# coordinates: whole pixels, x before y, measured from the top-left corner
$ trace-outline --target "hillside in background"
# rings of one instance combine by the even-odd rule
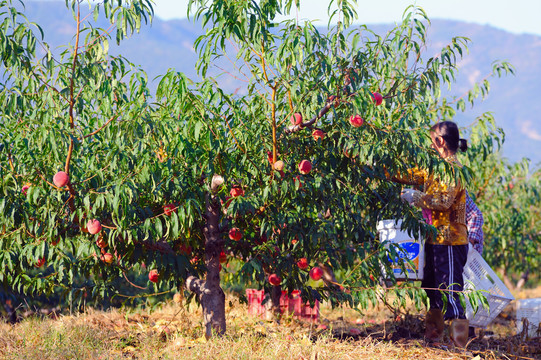
[[[541,37],[532,35],[516,35],[488,26],[445,20],[433,20],[429,32],[429,41],[426,58],[433,56],[455,36],[464,36],[470,38],[469,52],[459,63],[459,78],[450,93],[457,96],[463,95],[471,86],[491,73],[493,60],[504,60],[509,62],[516,68],[516,76],[491,79],[491,93],[484,102],[477,102],[475,107],[458,116],[456,120],[462,125],[470,124],[477,116],[489,110],[495,117],[498,125],[504,129],[506,135],[503,154],[512,161],[517,161],[524,157],[530,158],[534,164],[541,164],[541,70]],[[197,59],[193,44],[198,35],[202,33],[200,26],[187,20],[163,21],[155,18],[151,26],[143,26],[140,33],[125,41],[118,48],[111,39],[111,53],[122,55],[146,71],[150,80],[172,68],[184,73],[190,78],[196,78],[195,63]],[[27,2],[24,12],[28,19],[41,25],[45,33],[45,41],[54,46],[71,41],[75,30],[75,23],[64,2]],[[235,89],[243,85],[231,77],[224,77],[223,85],[230,89]],[[368,27],[379,34],[384,34],[390,25],[370,26]],[[218,73],[227,68],[228,63],[222,62],[214,72]]]

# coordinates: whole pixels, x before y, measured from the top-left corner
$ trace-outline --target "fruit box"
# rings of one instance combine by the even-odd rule
[[[388,249],[392,243],[399,246],[395,259],[391,259],[389,254],[388,260],[391,265],[394,277],[398,280],[422,280],[424,275],[424,245],[422,241],[414,238],[405,231],[401,230],[402,220],[383,220],[378,222],[377,228],[381,242],[385,244]],[[406,272],[403,271],[401,267],[397,265],[392,265],[398,263],[401,258],[404,262]],[[383,270],[383,278],[389,278],[384,269]],[[411,262],[405,262],[409,260]]]
[[[468,298],[466,301],[466,316],[469,321],[471,326],[484,328],[494,320],[499,314],[514,298],[514,297],[492,269],[475,249],[470,245],[466,264],[463,271],[464,290],[481,290],[486,298],[489,306],[488,312],[481,304],[475,314]]]
[[[541,298],[533,298],[527,299],[517,300],[516,305],[516,317],[517,331],[520,335],[523,331],[527,331],[528,337],[541,337]],[[526,324],[527,329],[523,329]]]
[[[298,290],[294,290],[288,298],[287,291],[283,291],[280,300],[280,310],[282,314],[289,316],[291,315],[299,319],[314,322],[318,321],[319,317],[319,303],[316,299],[314,306],[310,307],[309,302],[302,304],[302,299]],[[265,298],[264,290],[246,289],[246,294],[248,301],[248,311],[250,315],[272,318],[272,315],[266,305],[262,304]]]

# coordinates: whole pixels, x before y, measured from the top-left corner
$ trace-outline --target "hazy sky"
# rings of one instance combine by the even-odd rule
[[[527,33],[541,35],[541,0],[396,0],[357,0],[357,11],[360,23],[368,24],[373,23],[392,23],[399,22],[405,9],[408,5],[415,4],[423,8],[430,18],[437,18],[459,20],[481,24],[486,24],[515,33]],[[165,20],[185,17],[188,0],[155,0],[155,15]],[[302,9],[298,15],[299,19],[305,18],[322,20],[322,25],[328,23],[327,14],[328,0],[301,0]]]

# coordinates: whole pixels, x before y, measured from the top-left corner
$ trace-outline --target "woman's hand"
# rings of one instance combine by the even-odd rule
[[[403,189],[400,196],[402,200],[408,202],[411,206],[413,203],[414,199],[414,195],[417,191],[418,190],[410,189]]]

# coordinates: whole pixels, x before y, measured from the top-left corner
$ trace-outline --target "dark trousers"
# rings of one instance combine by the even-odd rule
[[[443,296],[446,296],[446,309],[444,315],[444,319],[464,319],[465,315],[464,310],[460,303],[459,296],[456,291],[462,291],[464,283],[463,280],[463,269],[467,261],[468,245],[439,245],[425,244],[425,257],[424,278],[422,282],[422,287],[427,289],[426,292],[430,302],[430,309],[444,309],[444,300],[440,291],[435,289],[452,290],[450,291],[444,291]]]

